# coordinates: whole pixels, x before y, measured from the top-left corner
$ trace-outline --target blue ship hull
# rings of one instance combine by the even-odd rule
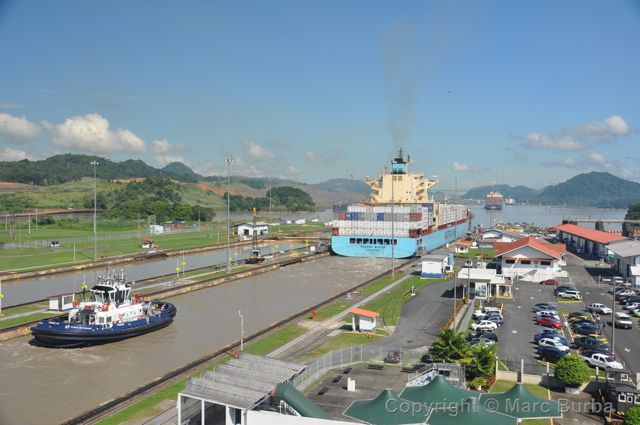
[[[484,209],[489,210],[500,210],[502,209],[502,205],[485,205]]]
[[[87,325],[70,323],[66,320],[58,319],[45,319],[30,329],[38,344],[47,347],[69,348],[103,344],[137,336],[163,328],[171,323],[176,314],[177,310],[173,304],[162,302],[156,302],[166,306],[162,313],[142,319],[120,324],[115,324],[111,327],[106,327],[102,325]]]
[[[448,228],[436,231],[418,238],[397,238],[397,243],[394,250],[394,258],[408,258],[414,256],[419,250],[428,252],[439,248],[462,237],[466,234],[467,226],[466,222]],[[355,236],[346,236],[332,236],[331,243],[331,248],[333,252],[339,255],[353,257],[367,257],[388,258],[392,258],[392,245],[366,243],[358,243],[358,240],[367,239],[372,239],[375,237]],[[354,238],[356,243],[351,243]]]

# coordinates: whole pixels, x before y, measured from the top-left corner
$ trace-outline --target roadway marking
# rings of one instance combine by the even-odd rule
[[[516,334],[519,332],[516,330],[512,330],[512,334]]]
[[[626,352],[631,352],[631,350],[629,348],[625,347],[624,350]]]

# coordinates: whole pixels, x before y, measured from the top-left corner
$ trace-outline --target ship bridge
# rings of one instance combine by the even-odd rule
[[[398,154],[391,162],[391,172],[386,168],[379,178],[375,179],[368,179],[367,183],[371,188],[370,204],[376,204],[405,203],[409,204],[418,203],[429,203],[434,201],[428,195],[429,188],[439,183],[436,178],[428,179],[421,173],[411,173],[407,170],[411,162],[408,155],[405,161],[404,155],[401,149]]]

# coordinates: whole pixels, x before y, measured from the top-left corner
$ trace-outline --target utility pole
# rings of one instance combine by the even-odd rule
[[[612,330],[611,349],[611,353],[615,355],[615,332],[616,328],[615,324],[616,306],[616,298],[615,300],[616,292],[617,285],[614,277],[612,280],[613,289],[612,300]],[[604,323],[604,318],[603,321]]]
[[[2,292],[2,282],[0,279],[0,316],[2,316],[2,299],[4,296]]]
[[[240,351],[243,351],[244,345],[244,325],[243,316],[241,310],[238,310],[238,312],[240,319],[241,323],[240,342]]]
[[[93,175],[94,197],[94,213],[93,222],[94,244],[94,259],[96,262],[98,258],[97,243],[97,194],[96,171],[96,167],[99,163],[96,161],[91,161],[90,165],[93,165],[94,177]]]
[[[31,213],[29,210],[28,215],[28,234],[30,237],[31,233],[31,225],[30,227],[31,219]]]
[[[230,183],[230,165],[233,160],[231,155],[225,159],[227,166],[227,273],[229,273],[231,268],[230,259],[230,200],[230,195],[229,191]]]

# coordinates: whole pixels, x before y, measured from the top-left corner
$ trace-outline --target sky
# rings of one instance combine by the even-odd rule
[[[400,147],[411,156],[413,170],[440,178],[440,189],[462,189],[487,184],[522,184],[536,188],[556,183],[582,172],[603,171],[640,182],[640,2],[634,0],[444,1],[188,1],[12,1],[0,0],[0,160],[40,159],[66,152],[95,154],[117,160],[139,158],[156,167],[180,160],[203,175],[226,174],[225,157],[232,155],[231,175],[286,177],[312,183],[338,177],[360,179],[378,174]]]

